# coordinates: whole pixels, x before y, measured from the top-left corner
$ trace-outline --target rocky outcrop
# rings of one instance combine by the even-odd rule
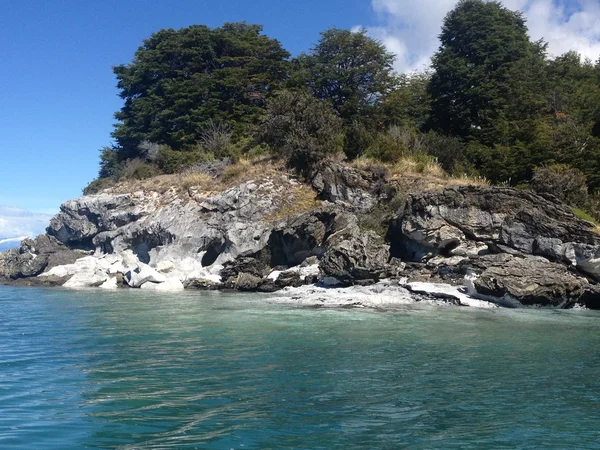
[[[36,276],[57,266],[72,263],[86,254],[83,252],[71,249],[52,237],[47,235],[41,235],[34,239],[25,239],[19,248],[9,250],[3,253],[0,259],[0,276],[13,280],[18,279],[32,277]]]
[[[531,192],[499,187],[459,186],[445,189],[441,192],[431,192],[411,195],[392,222],[388,234],[393,256],[408,261],[424,263],[425,267],[418,275],[423,279],[423,274],[435,274],[447,279],[462,279],[468,273],[480,277],[472,284],[476,294],[507,299],[510,304],[567,307],[580,303],[590,281],[600,279],[600,235],[594,232],[592,225],[575,217],[571,211],[552,198],[538,195]]]
[[[267,292],[319,282],[326,284],[365,285],[393,277],[415,292],[427,293],[426,284],[448,283],[468,288],[470,294],[508,306],[546,306],[568,308],[578,304],[591,308],[600,308],[600,236],[553,198],[507,188],[480,186],[457,186],[434,192],[412,192],[398,211],[393,210],[403,196],[395,194],[397,186],[388,183],[385,171],[361,170],[330,162],[315,173],[311,182],[323,204],[307,212],[289,210],[301,184],[289,176],[244,182],[219,192],[181,191],[173,188],[165,192],[144,191],[122,194],[104,192],[66,202],[51,222],[46,235],[0,255],[0,277],[16,280],[39,279],[48,284],[57,283],[69,288],[96,287],[111,289],[121,286],[153,290],[210,289],[217,288]],[[451,290],[455,304],[470,304],[462,291]],[[436,289],[437,295],[446,295],[445,290]]]
[[[336,236],[328,247],[321,262],[321,269],[325,275],[335,278],[346,284],[351,284],[362,281],[370,281],[375,282],[389,276],[392,271],[389,262],[390,258],[389,245],[385,244],[382,238],[373,231],[361,232],[357,230],[345,236]]]
[[[339,163],[326,162],[317,167],[312,176],[312,186],[318,192],[321,199],[342,207],[351,212],[367,211],[375,206],[384,193],[388,175],[387,169],[380,167],[374,167],[369,170],[363,170]]]
[[[479,277],[475,278],[473,283],[475,291],[482,295],[500,298],[505,300],[507,304],[516,305],[515,300],[522,305],[529,305],[548,306],[566,308],[573,306],[579,302],[588,284],[586,280],[569,272],[564,265],[553,263],[541,257],[517,257],[506,254],[498,254],[485,256],[473,264],[483,269]]]

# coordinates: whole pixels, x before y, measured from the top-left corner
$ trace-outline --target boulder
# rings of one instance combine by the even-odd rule
[[[292,267],[298,265],[308,258],[314,256],[321,258],[325,251],[326,243],[330,237],[339,234],[353,234],[358,232],[358,222],[356,216],[337,207],[329,205],[285,220],[273,229],[268,240],[268,247],[271,257],[270,263],[271,267],[282,266]]]
[[[328,245],[319,267],[326,276],[333,277],[348,285],[361,280],[371,280],[375,281],[385,277],[389,273],[390,269],[388,262],[390,258],[389,246],[383,242],[382,238],[372,231],[365,231],[358,234],[336,239]]]
[[[480,275],[474,280],[473,284],[475,291],[483,296],[512,299],[517,300],[521,305],[532,306],[546,306],[566,308],[573,307],[583,295],[587,285],[587,280],[570,273],[564,265],[553,263],[541,257],[518,257],[504,254],[485,256],[472,264],[483,269]]]
[[[125,278],[129,286],[133,288],[141,288],[144,284],[149,282],[154,283],[163,283],[167,281],[167,277],[154,269],[146,265],[141,265],[137,268],[129,271],[125,274]]]
[[[241,291],[255,291],[261,283],[262,279],[253,275],[246,273],[242,272],[237,275],[234,284],[235,288]]]

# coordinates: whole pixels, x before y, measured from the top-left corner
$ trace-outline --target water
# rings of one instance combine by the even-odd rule
[[[586,311],[527,311],[408,306],[385,310],[300,308],[266,302],[266,296],[188,293],[168,296],[137,291],[85,292],[0,287],[0,449],[63,449],[96,448],[150,449],[187,448],[212,449],[373,449],[600,448],[600,314]]]

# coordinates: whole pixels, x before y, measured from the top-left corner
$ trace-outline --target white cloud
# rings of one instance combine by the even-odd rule
[[[376,26],[368,27],[370,35],[381,40],[389,50],[397,54],[396,69],[401,72],[408,72],[414,70],[421,70],[429,64],[430,58],[439,46],[438,37],[444,17],[456,4],[458,0],[371,0],[372,9],[376,12],[379,22]],[[558,2],[551,0],[503,0],[504,5],[511,10],[521,10],[527,19],[530,35],[533,40],[544,39],[549,45],[549,54],[558,56],[569,50],[574,50],[595,61],[600,55],[600,2],[596,0],[570,0]]]
[[[38,213],[19,208],[0,206],[0,240],[23,237],[34,237],[43,233],[45,229],[48,225],[49,221],[52,216],[48,214]]]

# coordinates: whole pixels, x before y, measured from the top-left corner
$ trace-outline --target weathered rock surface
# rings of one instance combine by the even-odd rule
[[[370,209],[375,205],[377,200],[376,189],[384,180],[383,174],[375,174],[353,168],[342,164],[326,163],[317,168],[312,178],[312,185],[319,194],[320,198],[353,211],[362,211]]]
[[[389,275],[391,268],[388,263],[390,258],[389,245],[385,244],[382,238],[372,231],[359,232],[355,231],[345,236],[341,236],[334,238],[324,254],[320,269],[327,275],[335,278],[346,284],[352,284],[356,281],[369,280],[374,282]]]
[[[586,276],[600,279],[600,236],[594,232],[590,224],[575,217],[570,210],[549,197],[544,197],[531,192],[499,187],[457,186],[442,191],[411,195],[392,223],[388,234],[392,255],[406,261],[425,262],[425,268],[411,274],[417,279],[423,279],[430,275],[454,282],[472,269],[481,277],[473,283],[476,291],[483,295],[508,298],[520,305],[534,305],[570,307],[580,302],[588,283]]]
[[[178,191],[174,188],[164,193],[150,191],[121,194],[106,192],[66,202],[51,222],[46,235],[23,243],[21,248],[0,254],[0,278],[30,280],[76,288],[94,287],[112,289],[121,286],[154,290],[211,289],[215,287],[267,292],[314,283],[352,285],[371,284],[388,277],[403,278],[424,292],[428,289],[417,282],[453,284],[452,298],[461,304],[468,304],[457,287],[466,285],[474,295],[511,306],[534,305],[567,308],[577,304],[600,309],[600,236],[554,199],[503,187],[459,186],[435,192],[413,192],[399,211],[391,211],[397,186],[387,185],[385,172],[361,170],[330,162],[316,172],[311,182],[324,203],[313,210],[278,218],[299,185],[292,177],[245,182],[220,192]],[[391,218],[386,237],[380,234]],[[446,290],[436,287],[437,295],[447,295]]]
[[[479,294],[502,298],[509,297],[516,300],[523,305],[533,305],[559,307],[571,307],[578,303],[588,284],[586,280],[570,273],[564,265],[553,263],[541,257],[517,257],[506,254],[485,256],[475,263],[484,269],[480,276],[474,280],[474,287]]]
[[[579,219],[567,208],[548,198],[526,191],[497,187],[460,186],[448,188],[443,191],[410,196],[404,208],[400,211],[390,230],[393,252],[407,260],[417,261],[437,255],[450,256],[454,255],[471,256],[493,253],[531,254],[545,257],[553,261],[575,265],[580,270],[595,276],[600,276],[598,271],[600,236],[593,231],[590,223]]]
[[[25,239],[19,248],[9,250],[1,254],[0,259],[0,275],[12,280],[36,276],[59,265],[69,264],[85,255],[85,253],[71,249],[61,243],[52,237],[45,235],[41,235],[34,239]]]

